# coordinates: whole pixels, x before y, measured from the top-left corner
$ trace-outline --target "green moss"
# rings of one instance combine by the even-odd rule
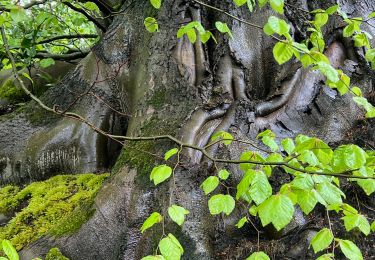
[[[51,248],[49,252],[47,254],[45,260],[69,260],[69,258],[65,257],[60,251],[58,248]]]
[[[16,103],[24,101],[27,99],[27,94],[19,87],[15,85],[13,80],[8,78],[0,88],[0,98],[6,99],[10,101],[11,102]]]
[[[132,168],[136,168],[140,174],[146,174],[150,173],[154,165],[155,157],[148,153],[154,151],[154,146],[156,145],[154,141],[140,141],[138,142],[128,142],[128,144],[124,146],[124,148],[116,162],[115,166],[113,168],[113,172],[116,173],[124,166],[127,165]]]
[[[150,99],[149,104],[153,106],[155,109],[159,109],[163,107],[165,105],[166,97],[166,93],[165,89],[157,89],[153,94],[152,98]]]
[[[94,175],[96,174],[84,174],[82,175],[61,175],[53,177],[45,181],[32,183],[21,190],[17,187],[13,186],[6,186],[0,190],[0,212],[7,215],[11,215],[15,213],[15,216],[10,220],[6,226],[0,228],[0,240],[9,238],[18,251],[26,245],[47,234],[56,236],[74,232],[80,228],[82,224],[86,222],[93,213],[92,204],[96,194],[103,182],[108,176],[108,174]]]

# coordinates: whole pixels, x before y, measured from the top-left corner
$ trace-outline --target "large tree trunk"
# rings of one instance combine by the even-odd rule
[[[99,126],[116,133],[124,132],[129,136],[153,136],[163,134],[173,135],[187,143],[204,146],[215,131],[224,130],[243,140],[254,140],[259,131],[269,128],[280,137],[292,137],[299,133],[316,136],[331,144],[350,140],[362,113],[349,96],[342,97],[336,92],[324,86],[324,79],[319,73],[302,68],[294,61],[278,67],[272,56],[272,47],[276,42],[258,29],[230,19],[224,15],[187,1],[165,0],[160,11],[153,11],[148,1],[137,1],[122,14],[115,17],[107,32],[91,53],[76,70],[65,78],[62,84],[47,94],[47,102],[58,105],[61,110],[73,99],[75,91],[62,101],[58,99],[64,89],[82,90],[89,87],[99,73],[99,78],[111,78],[96,85],[94,89],[114,106],[131,115],[124,120],[114,115],[94,97],[84,97],[73,109],[87,117]],[[24,249],[21,254],[26,258],[43,255],[51,246],[58,246],[64,254],[72,259],[138,259],[154,251],[161,234],[159,227],[141,234],[140,225],[154,211],[165,213],[170,202],[181,205],[190,211],[185,224],[180,228],[168,223],[165,231],[175,233],[185,249],[184,259],[243,259],[256,249],[256,233],[254,229],[238,230],[233,226],[242,215],[239,209],[229,217],[213,217],[208,213],[207,200],[199,186],[204,179],[215,171],[211,164],[198,152],[186,149],[182,158],[183,167],[176,168],[175,181],[166,182],[156,187],[149,181],[149,174],[153,166],[161,162],[154,154],[161,155],[176,144],[166,141],[126,142],[113,170],[113,176],[96,198],[96,213],[76,234],[60,238],[43,238]],[[110,159],[116,156],[116,148],[88,128],[68,119],[62,119],[36,130],[23,119],[23,133],[28,143],[17,144],[15,150],[6,150],[3,181],[46,178],[62,169],[74,172],[92,171],[111,166]],[[354,49],[351,43],[340,36],[341,23],[335,18],[326,26],[327,54],[333,64],[352,76],[353,83],[361,87],[365,94],[374,91],[371,78],[360,50]],[[310,259],[312,251],[307,249],[306,238],[312,234],[305,226],[306,221],[302,214],[298,215],[287,229],[300,228],[292,239],[279,240],[273,249],[270,241],[276,237],[262,238],[261,249],[272,253],[275,259],[293,258]],[[192,20],[200,20],[206,28],[213,28],[215,20],[226,21],[232,28],[234,39],[217,34],[218,44],[203,45],[198,40],[193,46],[186,38],[176,39],[176,31],[181,25]],[[289,0],[285,17],[292,25],[295,39],[301,39],[306,33],[303,28],[303,12],[336,4],[332,1]],[[272,14],[269,8],[257,9],[250,14],[246,8],[236,9],[230,0],[210,2],[214,5],[262,26]],[[366,16],[375,6],[372,0],[341,0],[341,9],[353,16]],[[237,143],[227,148],[214,146],[209,150],[212,155],[238,160],[240,153],[251,148]],[[145,16],[157,16],[161,32],[150,34],[142,27]],[[62,160],[45,156],[48,152],[67,147]],[[233,186],[243,173],[235,166],[229,165]],[[283,181],[282,175],[271,178],[275,190]],[[22,120],[18,117],[7,122],[4,129],[11,129],[13,120]],[[375,29],[365,25],[366,30],[375,36]],[[362,132],[364,140],[374,140],[374,136],[367,137]],[[11,138],[17,139],[21,134],[12,133]],[[31,165],[29,160],[40,162]],[[40,136],[48,137],[40,142]],[[67,164],[68,159],[76,162]]]

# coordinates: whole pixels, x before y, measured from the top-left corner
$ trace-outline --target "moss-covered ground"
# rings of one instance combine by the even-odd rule
[[[61,175],[53,177],[45,181],[35,182],[23,188],[15,186],[6,186],[0,189],[0,213],[11,217],[11,220],[4,226],[0,227],[0,240],[5,239],[10,240],[17,250],[45,235],[49,235],[60,236],[66,234],[72,233],[80,228],[92,215],[94,211],[92,204],[95,197],[103,182],[108,176],[108,174],[94,175],[96,174],[82,174],[80,175]]]

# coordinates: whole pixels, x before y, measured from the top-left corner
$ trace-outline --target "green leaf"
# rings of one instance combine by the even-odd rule
[[[234,0],[232,1],[236,4],[235,5],[239,7],[243,5],[248,1],[246,0]]]
[[[54,59],[50,58],[46,58],[48,59],[42,59],[39,63],[42,68],[46,68],[50,66],[55,64],[55,63]]]
[[[366,195],[370,196],[374,191],[375,193],[375,180],[373,179],[352,179],[355,180],[360,187],[365,191]],[[374,175],[374,170],[369,167],[362,166],[359,170],[360,171],[355,171],[353,175],[356,176],[373,177]]]
[[[255,0],[247,0],[247,5],[250,12],[253,12],[253,9],[255,4]]]
[[[269,0],[258,0],[259,6],[261,8],[267,4]]]
[[[318,201],[315,190],[296,190],[295,192],[297,195],[298,204],[299,204],[303,212],[307,215],[314,209]]]
[[[233,37],[233,36],[230,29],[229,28],[226,23],[223,23],[218,21],[215,23],[215,27],[220,31],[218,32],[224,33],[228,33],[228,34],[232,39]]]
[[[364,150],[359,147],[355,145],[343,145],[335,149],[333,156],[333,168],[337,171],[341,171],[357,169],[366,164],[366,154]]]
[[[375,117],[375,110],[374,106],[370,103],[369,103],[367,99],[362,97],[353,97],[353,99],[358,105],[362,107],[367,111],[366,116],[367,118],[371,118]]]
[[[10,16],[11,18],[15,23],[27,21],[28,20],[28,16],[26,12],[23,8],[15,8],[10,11]]]
[[[288,224],[292,220],[294,212],[294,207],[292,202],[289,197],[285,195],[278,194],[272,196],[258,206],[258,213],[261,220],[263,227],[271,223],[273,224],[275,228],[279,231]]]
[[[204,42],[204,44],[211,38],[213,39],[216,44],[217,42],[217,41],[214,36],[210,31],[205,31],[205,33],[201,34],[200,33],[200,38],[203,44]]]
[[[285,20],[281,19],[278,18],[274,16],[270,16],[268,20],[268,22],[264,27],[263,29],[266,34],[271,35],[274,33],[276,33],[280,35],[285,35],[289,34],[290,28],[290,27],[286,22]]]
[[[86,2],[85,4],[84,2],[84,7],[90,11],[99,11],[99,10],[96,4],[92,2]]]
[[[317,253],[329,247],[329,246],[332,242],[334,237],[331,231],[327,228],[324,228],[318,232],[311,240],[310,244],[311,244],[315,253]]]
[[[259,139],[260,137],[262,141],[266,146],[270,147],[273,152],[277,151],[279,149],[277,144],[274,140],[275,138],[275,134],[270,130],[266,130],[258,134],[256,138]]]
[[[334,69],[331,65],[326,63],[327,62],[317,62],[315,67],[314,68],[314,69],[318,69],[329,81],[335,83],[339,81],[339,75],[336,69]]]
[[[272,195],[272,188],[265,173],[263,171],[259,171],[249,170],[253,176],[252,176],[251,180],[251,184],[249,189],[249,193],[251,197],[258,206],[260,204]]]
[[[12,243],[8,240],[2,240],[2,248],[4,252],[10,260],[19,260],[19,256],[15,248],[13,247]]]
[[[270,0],[270,2],[271,8],[280,14],[283,14],[284,12],[284,0]]]
[[[303,138],[301,137],[300,139],[296,139],[297,145],[294,151],[295,152],[299,154],[306,150],[311,150],[322,164],[329,164],[331,161],[333,156],[333,152],[331,148],[325,143],[319,139],[317,138]]]
[[[267,146],[274,152],[278,150],[279,148],[277,144],[274,139],[274,138],[268,136],[264,136],[263,138],[262,136],[262,142]]]
[[[163,238],[159,243],[159,248],[160,252],[166,259],[167,260],[179,260],[184,252],[184,251],[181,245],[177,239],[173,235],[169,233],[167,237]]]
[[[258,209],[256,205],[252,205],[249,210],[250,215],[255,216],[257,215]]]
[[[291,183],[293,188],[304,190],[309,190],[314,188],[314,181],[311,175],[309,174],[299,173],[294,179]]]
[[[332,6],[328,8],[327,8],[325,12],[329,15],[331,15],[338,11],[339,9],[339,5],[334,5]]]
[[[318,159],[315,155],[311,150],[304,150],[298,158],[301,162],[306,163],[312,166],[317,166],[319,164],[319,160]]]
[[[368,221],[363,215],[359,214],[351,214],[341,218],[344,222],[345,227],[347,231],[349,231],[355,228],[357,228],[363,233],[367,236],[370,232],[370,225]]]
[[[245,174],[239,183],[238,182],[237,189],[236,198],[237,200],[241,198],[248,190],[250,186],[253,176],[254,176],[253,171],[254,170],[249,169]]]
[[[336,88],[339,92],[342,95],[346,94],[349,91],[350,87],[350,78],[340,70],[338,70],[339,76],[339,81],[335,82],[331,82],[330,80],[327,80],[326,84],[332,88],[334,89]]]
[[[201,185],[201,187],[206,195],[210,193],[214,190],[216,189],[219,184],[219,180],[218,177],[214,176],[209,176]]]
[[[159,9],[161,6],[161,0],[150,0],[151,3],[154,8]]]
[[[233,137],[230,133],[223,131],[220,131],[216,132],[216,133],[212,135],[211,140],[211,141],[215,141],[219,139],[223,139],[224,141],[222,142],[226,145],[230,145],[232,142],[234,138]]]
[[[235,201],[232,196],[228,195],[218,194],[211,197],[208,202],[209,210],[212,215],[216,215],[222,213],[222,212],[228,215],[234,210],[235,206]]]
[[[176,223],[181,226],[184,223],[185,219],[185,215],[189,214],[189,211],[182,207],[177,205],[172,205],[172,206],[168,208],[168,213],[171,219]]]
[[[248,258],[245,259],[247,260],[270,260],[269,256],[262,251],[258,252],[255,252],[251,254]]]
[[[329,204],[340,204],[342,203],[342,199],[341,196],[344,196],[345,198],[345,194],[337,187],[331,183],[329,182],[323,182],[316,185],[317,188],[316,189],[323,199]]]
[[[34,82],[28,73],[24,72],[23,74],[22,72],[22,76],[23,76],[29,80],[33,83],[34,83]]]
[[[235,226],[238,228],[242,228],[246,222],[248,222],[246,217],[244,217],[240,219]]]
[[[150,180],[153,180],[155,185],[157,185],[163,182],[169,178],[171,176],[172,172],[172,168],[164,164],[165,165],[161,165],[154,167],[150,175]]]
[[[318,27],[320,27],[326,24],[328,20],[328,14],[326,13],[317,13],[315,16],[314,24]]]
[[[371,231],[374,232],[375,232],[375,221],[373,221],[371,225]]]
[[[340,239],[338,240],[341,250],[345,256],[351,260],[362,260],[363,258],[363,257],[360,250],[359,249],[352,241],[348,240],[342,240]]]
[[[167,260],[161,255],[148,255],[150,256],[143,257],[141,260]]]
[[[283,162],[284,159],[283,158],[281,154],[277,153],[271,153],[266,159],[267,162],[275,162],[273,163]]]
[[[247,151],[243,153],[242,152],[240,159],[242,161],[248,161],[261,162],[259,163],[265,162],[264,158],[259,155],[259,153],[254,151]],[[254,168],[256,165],[257,164],[245,163],[241,163],[239,168],[245,172],[246,172],[250,169]]]
[[[225,169],[223,169],[219,171],[218,175],[220,179],[225,180],[229,177],[230,173]]]
[[[165,153],[164,158],[166,161],[174,155],[178,153],[179,149],[178,151],[178,148],[175,148],[171,149]]]
[[[148,18],[145,18],[144,23],[146,30],[150,32],[151,33],[156,32],[154,31],[158,31],[158,24],[155,18],[150,17],[146,17]]]
[[[197,37],[196,32],[194,28],[192,28],[188,30],[187,29],[186,33],[190,42],[193,44],[196,42]]]
[[[141,233],[142,233],[146,230],[150,228],[154,225],[163,221],[163,217],[157,212],[153,212],[144,222],[141,228]]]
[[[357,34],[353,36],[354,41],[355,45],[355,47],[361,47],[365,46],[369,48],[370,48],[370,43],[368,38],[366,34],[364,33],[359,33],[361,34]]]
[[[273,49],[273,55],[276,61],[281,65],[290,60],[293,56],[293,46],[292,48],[289,44],[282,42],[277,42]]]
[[[294,206],[297,202],[297,197],[296,190],[292,189],[291,184],[289,183],[285,183],[287,184],[283,184],[280,189],[279,194],[285,195],[289,197],[293,204]]]
[[[356,87],[353,87],[351,88],[351,92],[358,97],[362,97],[362,93],[361,89],[355,86]]]
[[[291,155],[293,152],[295,148],[295,146],[293,140],[290,138],[286,138],[281,141],[281,143],[285,152],[287,152],[288,155]]]
[[[331,253],[327,254],[325,254],[318,257],[316,260],[333,260],[334,255]]]

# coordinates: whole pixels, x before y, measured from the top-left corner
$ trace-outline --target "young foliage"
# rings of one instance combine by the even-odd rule
[[[159,248],[160,252],[165,259],[168,260],[179,260],[183,254],[184,253],[184,249],[183,248],[177,239],[173,234],[169,233],[167,237],[163,238],[159,243]]]
[[[168,208],[168,213],[171,219],[176,223],[181,226],[184,223],[185,219],[185,215],[189,214],[189,211],[182,207],[177,205],[173,205]]]
[[[153,212],[144,222],[141,228],[141,232],[143,233],[146,230],[150,228],[154,225],[163,221],[163,217],[157,212]]]
[[[255,252],[251,254],[248,258],[245,259],[247,260],[270,260],[269,256],[262,251],[258,252]]]
[[[157,32],[159,27],[157,22],[155,18],[151,17],[147,17],[146,19],[145,17],[144,23],[146,30],[150,32],[150,33]]]
[[[220,182],[218,177],[214,176],[209,176],[201,185],[201,187],[206,195],[210,193],[216,189]]]
[[[161,165],[154,167],[150,175],[150,180],[153,180],[155,185],[157,185],[163,182],[169,178],[172,174],[172,168],[164,164],[165,165]]]
[[[16,250],[13,246],[11,242],[8,240],[2,240],[1,244],[1,248],[2,250],[9,259],[10,260],[19,260],[19,256]]]
[[[314,236],[311,240],[310,244],[313,248],[314,252],[317,253],[329,247],[331,244],[334,238],[334,237],[330,229],[326,228],[324,228],[317,233]]]
[[[348,259],[353,260],[362,260],[363,258],[362,254],[359,249],[352,241],[348,240],[336,239],[339,243],[340,248],[343,253]]]
[[[280,194],[276,194],[278,195],[273,195],[261,204],[258,207],[258,212],[262,225],[265,226],[272,223],[274,227],[278,230],[280,230],[290,223],[293,217],[294,213],[294,206],[291,200],[288,196]]]
[[[226,215],[230,215],[230,213],[234,210],[235,206],[235,201],[232,196],[228,195],[220,194],[218,194],[213,196],[209,199],[208,204],[209,210],[212,215],[216,215],[221,213],[225,213]]]

